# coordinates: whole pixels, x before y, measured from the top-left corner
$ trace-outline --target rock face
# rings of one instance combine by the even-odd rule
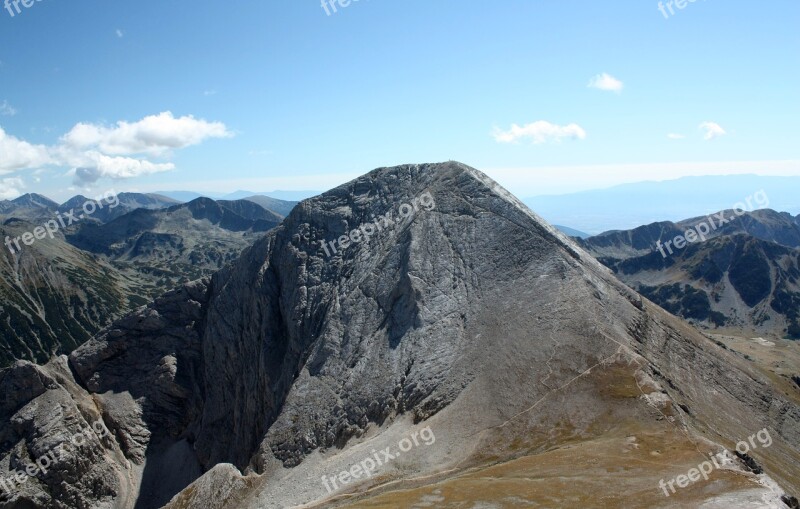
[[[43,479],[31,479],[14,507],[95,507],[144,508],[164,506],[174,495],[170,507],[284,507],[320,500],[327,495],[315,476],[347,469],[347,452],[374,446],[417,423],[437,429],[436,446],[427,457],[403,459],[384,473],[387,477],[434,473],[494,457],[494,461],[557,444],[563,433],[577,439],[626,419],[665,419],[687,432],[696,424],[715,431],[714,439],[734,440],[768,425],[775,433],[777,460],[760,463],[781,482],[796,483],[800,443],[800,408],[793,399],[772,388],[770,381],[615,280],[610,272],[479,171],[453,162],[379,169],[320,196],[300,203],[280,225],[213,277],[188,284],[110,326],[78,350],[43,367],[21,363],[2,373],[4,426],[0,429],[0,475],[6,475],[28,453],[34,461],[43,450],[42,435],[68,436],[76,426],[100,417],[111,437],[91,449],[102,459],[60,464]],[[69,489],[84,505],[71,505],[58,499],[55,489]],[[46,417],[53,399],[73,420]],[[93,472],[91,486],[71,483]]]

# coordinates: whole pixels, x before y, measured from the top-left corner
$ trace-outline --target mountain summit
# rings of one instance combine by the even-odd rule
[[[0,475],[4,478],[95,423],[110,433],[93,435],[15,492],[15,507],[215,508],[272,507],[343,503],[349,493],[362,493],[387,507],[410,506],[417,502],[457,508],[462,499],[502,504],[579,505],[597,496],[613,507],[667,507],[675,501],[741,508],[755,500],[778,504],[783,490],[800,491],[800,391],[781,386],[617,281],[609,271],[481,172],[457,162],[380,168],[295,207],[284,221],[217,274],[176,289],[109,327],[79,349],[44,366],[21,362],[0,374],[0,390],[9,395],[0,405]],[[716,452],[765,428],[771,432],[771,447],[749,452],[767,473],[757,479],[744,463],[732,465],[700,489],[661,493],[657,482],[677,476]],[[519,471],[518,481],[493,488],[480,483]],[[354,465],[366,465],[380,463],[374,473],[357,475]],[[415,445],[401,454],[395,448],[412,437]]]

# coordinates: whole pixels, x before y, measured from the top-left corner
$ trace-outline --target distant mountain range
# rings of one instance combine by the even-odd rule
[[[272,192],[258,193],[247,191],[238,191],[224,195],[212,193],[210,194],[204,194],[188,191],[168,191],[156,193],[159,195],[167,197],[178,202],[188,202],[203,197],[211,198],[217,200],[246,200],[254,202],[285,217],[294,207],[301,200],[319,194],[314,191],[276,191]]]
[[[4,245],[0,257],[0,297],[0,366],[4,366],[19,358],[43,362],[58,353],[68,353],[119,316],[180,285],[213,273],[236,258],[240,252],[278,224],[296,203],[256,196],[251,200],[218,200],[200,198],[184,203],[156,194],[121,193],[112,200],[101,200],[95,212],[57,231],[52,239],[47,237],[13,251]],[[69,211],[82,215],[84,204],[94,200],[78,195],[60,205],[42,195],[28,194],[14,200],[0,202],[0,241],[16,238]]]
[[[168,197],[183,202],[187,202],[200,197],[208,197],[214,199],[220,199],[231,200],[244,199],[254,196],[265,196],[283,201],[296,202],[318,195],[320,191],[285,191],[255,192],[243,190],[239,190],[232,193],[225,194],[221,193],[201,193],[190,191],[158,191],[156,194]]]
[[[130,193],[118,193],[113,200],[102,197],[89,198],[82,195],[77,195],[60,204],[40,194],[29,193],[12,200],[0,200],[0,216],[14,217],[19,219],[42,220],[51,220],[56,213],[70,211],[78,211],[88,202],[103,203],[103,206],[98,206],[94,212],[85,216],[82,220],[104,223],[108,222],[136,209],[145,209],[154,210],[166,208],[206,197],[197,193],[179,192],[174,194],[188,199],[174,198],[160,194]],[[298,202],[284,200],[264,195],[244,192],[239,192],[216,199],[229,202],[245,199],[273,212],[284,218]]]
[[[768,207],[796,214],[800,213],[800,177],[768,177],[751,175],[687,177],[671,181],[625,184],[605,189],[562,195],[530,197],[522,201],[552,224],[561,224],[595,235],[609,230],[630,229],[657,221],[674,221],[733,208],[749,198],[754,206],[746,210]],[[768,199],[768,203],[759,203],[754,199],[761,190]]]
[[[266,209],[277,213],[284,217],[289,215],[292,209],[296,206],[297,202],[293,201],[286,201],[263,195],[255,195],[251,196],[247,196],[241,199],[255,203]]]
[[[625,231],[608,232],[578,242],[604,264],[611,268],[622,281],[674,314],[702,326],[743,329],[753,333],[800,339],[800,217],[767,209],[737,216],[731,209],[716,215],[693,218],[678,223],[660,222]],[[676,238],[696,239],[682,248],[674,248]],[[698,229],[707,233],[705,243],[695,235]],[[723,218],[728,221],[723,225],[718,224]],[[711,220],[716,227],[711,229]]]
[[[82,250],[106,257],[119,268],[133,269],[140,280],[149,281],[164,291],[182,283],[199,278],[222,267],[237,257],[240,251],[281,221],[283,217],[252,202],[244,200],[230,201],[215,201],[208,198],[199,198],[188,203],[158,210],[138,209],[105,224],[87,224],[66,235],[67,241]]]
[[[82,195],[74,196],[61,205],[44,196],[30,192],[13,200],[0,201],[0,216],[10,216],[27,219],[34,221],[50,220],[58,213],[73,211],[80,212],[86,202],[103,203],[103,207],[97,206],[91,214],[85,215],[84,220],[95,222],[106,222],[139,208],[154,209],[163,208],[182,203],[167,197],[155,194],[129,193],[119,193],[112,199],[107,200],[102,197],[91,199]]]
[[[568,227],[560,225],[553,225],[560,231],[568,236],[573,237],[581,238],[583,239],[591,237],[591,235],[587,233]]]

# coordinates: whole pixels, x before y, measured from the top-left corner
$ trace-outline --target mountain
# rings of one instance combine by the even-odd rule
[[[666,259],[658,253],[623,260],[610,265],[620,279],[669,311],[688,320],[710,327],[724,327],[750,331],[754,334],[800,339],[800,249],[791,249],[746,235],[741,234],[715,238],[702,244],[693,245]]]
[[[302,200],[319,194],[319,191],[300,190],[302,191],[283,191],[279,190],[267,192],[255,192],[241,190],[222,196],[221,198],[230,200],[243,199],[253,196],[264,196],[285,201],[291,201],[298,202]]]
[[[554,225],[557,229],[566,235],[570,237],[575,237],[584,239],[590,237],[591,235],[569,227],[558,225]]]
[[[67,241],[77,248],[105,257],[117,268],[130,276],[147,282],[154,289],[165,291],[219,269],[236,258],[242,250],[280,222],[282,217],[250,201],[215,201],[208,198],[199,198],[190,202],[163,209],[138,209],[104,224],[85,223],[66,236]]]
[[[200,197],[208,197],[216,199],[233,200],[247,199],[254,196],[263,196],[283,201],[298,202],[302,200],[319,194],[318,191],[282,191],[278,190],[269,192],[257,192],[242,190],[227,194],[217,193],[199,193],[191,191],[159,191],[158,194],[172,198],[182,202],[188,202]]]
[[[138,208],[155,209],[160,209],[170,207],[182,203],[177,200],[157,194],[129,193],[124,192],[116,195],[121,206],[130,210],[134,210]]]
[[[41,208],[52,209],[57,206],[57,204],[45,196],[33,193],[28,193],[17,198],[11,201],[16,207],[32,208],[36,207]]]
[[[162,196],[154,194],[128,193],[120,193],[114,196],[102,197],[90,199],[82,195],[78,195],[65,202],[57,208],[57,212],[64,213],[73,212],[82,215],[82,220],[105,223],[140,208],[155,210],[177,205],[178,201]]]
[[[664,220],[677,221],[683,218],[698,216],[736,207],[741,203],[746,210],[770,207],[777,210],[785,210],[795,214],[800,213],[800,202],[796,190],[800,188],[800,177],[765,177],[753,175],[729,175],[723,176],[688,177],[660,182],[644,182],[621,185],[605,189],[563,195],[541,196],[524,199],[525,203],[549,221],[556,224],[567,224],[574,228],[594,234],[615,229],[627,230],[641,225]]]
[[[60,205],[46,197],[36,194],[26,194],[14,200],[0,202],[0,217],[24,219],[34,222],[45,222],[49,220],[57,219],[59,214],[72,213],[77,220],[95,222],[105,223],[138,208],[157,209],[172,206],[179,202],[163,196],[152,194],[130,193],[120,193],[116,195],[101,196],[91,199],[81,195],[76,195]]]
[[[14,254],[4,246],[0,255],[0,303],[0,366],[7,366],[20,357],[44,363],[54,355],[68,353],[91,337],[114,319],[147,301],[133,297],[137,292],[136,285],[122,276],[111,266],[95,256],[81,251],[66,243],[60,235],[52,239],[40,240]],[[0,238],[17,237],[26,231],[32,231],[36,225],[20,220],[10,220],[0,226]]]
[[[613,271],[622,281],[674,314],[705,327],[744,330],[756,334],[800,339],[800,218],[766,209],[739,215],[730,210],[677,223],[666,222],[656,223],[627,231],[612,231],[578,242]],[[691,231],[695,242],[690,242],[682,249],[674,248],[676,238],[690,238]],[[700,234],[707,239],[703,243]]]
[[[265,209],[284,217],[297,205],[298,201],[288,201],[272,197],[266,194],[258,194],[245,191],[239,191],[222,197],[217,196],[217,200],[229,202],[245,200],[256,203]],[[188,192],[168,192],[169,196],[181,202],[187,202],[208,196],[197,193]],[[313,194],[304,197],[312,196]]]
[[[800,492],[800,388],[788,377],[772,376],[631,291],[599,263],[482,173],[457,162],[381,168],[301,204],[282,222],[212,277],[190,282],[111,325],[82,347],[41,367],[21,361],[0,375],[0,477],[36,459],[84,428],[86,439],[11,497],[17,507],[60,507],[66,500],[83,507],[135,508],[273,508],[295,506],[409,507],[588,506],[599,500],[607,507],[751,507],[757,502],[777,508],[784,491]],[[713,481],[663,495],[660,485],[748,437],[753,445],[745,456],[713,474]]]
[[[695,230],[694,237],[699,240],[701,232],[704,239],[709,239],[727,235],[746,234],[762,240],[775,242],[788,247],[795,248],[800,247],[800,215],[794,218],[791,214],[768,209],[737,214],[734,210],[726,210],[700,217],[696,217],[678,222],[663,221],[623,231],[616,230],[603,233],[578,242],[599,258],[621,259],[643,255],[662,250],[667,254],[670,250],[674,250],[672,246],[660,247],[671,241],[674,243],[676,237],[685,237],[688,230]]]
[[[58,204],[46,197],[35,193],[30,193],[21,196],[13,200],[6,200],[0,201],[0,216],[15,216],[22,219],[36,220],[43,217],[52,218],[52,214],[57,210]]]
[[[168,197],[177,201],[185,203],[202,197],[209,198],[220,198],[222,194],[216,193],[200,193],[189,191],[158,191],[157,194]]]
[[[245,197],[244,200],[253,202],[268,210],[272,211],[284,217],[288,215],[298,202],[296,201],[285,201],[261,195]]]

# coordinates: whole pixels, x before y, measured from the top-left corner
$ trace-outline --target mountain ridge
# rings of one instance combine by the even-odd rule
[[[688,219],[678,223],[664,222],[650,224],[627,231],[614,231],[576,241],[613,270],[619,278],[668,310],[698,325],[711,328],[740,329],[751,333],[800,339],[800,318],[796,310],[800,303],[800,219],[785,212],[763,209],[737,215],[731,211]],[[667,243],[680,238],[690,238],[692,232],[696,239],[681,249],[674,249]],[[705,233],[702,239],[698,234],[699,230]]]

